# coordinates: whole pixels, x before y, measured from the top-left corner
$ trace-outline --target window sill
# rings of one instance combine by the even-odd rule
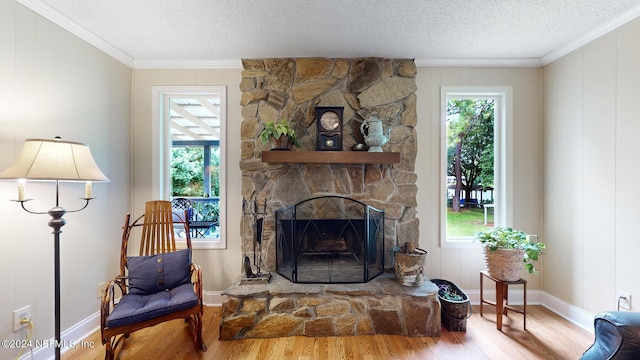
[[[481,248],[480,244],[476,241],[475,242],[473,237],[458,237],[456,238],[447,238],[443,239],[442,244],[441,244],[443,248]]]
[[[191,241],[192,245],[192,249],[197,250],[222,250],[226,249],[226,243],[219,238],[203,238],[193,239],[192,237]],[[181,239],[176,240],[178,247],[182,248],[186,247],[186,241]]]

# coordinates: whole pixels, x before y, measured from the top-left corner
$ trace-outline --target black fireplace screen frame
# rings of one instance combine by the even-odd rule
[[[309,199],[279,210],[275,211],[276,233],[276,272],[294,283],[365,283],[384,272],[384,211],[373,207],[357,200],[340,196],[322,196]]]

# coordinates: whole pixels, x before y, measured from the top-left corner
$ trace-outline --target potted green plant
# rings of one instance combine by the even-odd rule
[[[289,150],[292,145],[300,146],[297,137],[295,129],[292,128],[286,120],[282,119],[277,121],[270,121],[266,122],[265,127],[262,131],[259,136],[263,144],[270,143],[270,150]]]
[[[490,230],[476,233],[474,238],[481,243],[483,247],[485,262],[490,275],[500,280],[515,281],[521,278],[519,274],[523,262],[529,273],[540,274],[534,263],[538,260],[545,247],[544,243],[532,240],[527,234],[522,231],[506,227],[496,227]]]

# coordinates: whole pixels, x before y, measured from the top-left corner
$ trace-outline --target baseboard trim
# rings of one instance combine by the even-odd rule
[[[103,347],[102,343],[91,344],[83,343],[84,339],[88,338],[91,334],[100,329],[100,312],[96,312],[85,319],[79,322],[60,334],[64,344],[70,345],[61,349],[63,354],[69,349],[71,345],[78,347],[83,346],[96,346]],[[205,306],[220,307],[227,297],[220,291],[203,291],[203,302]],[[55,350],[52,345],[51,347],[41,347],[33,350],[33,360],[49,360],[55,358]],[[31,353],[26,349],[24,354],[20,358],[20,360],[31,360]],[[51,339],[49,343],[53,344],[55,340]]]
[[[93,344],[87,343],[83,343],[84,339],[88,338],[91,334],[100,329],[100,312],[96,312],[85,319],[79,322],[61,333],[62,342],[67,346],[60,351],[64,354],[72,346],[79,347],[83,346],[87,347],[89,346],[100,347],[104,346],[100,342]],[[220,307],[227,297],[220,291],[203,291],[203,302],[205,306]],[[54,359],[55,355],[55,349],[52,345],[51,347],[41,347],[33,350],[33,360],[47,360]],[[31,353],[26,349],[24,354],[20,358],[20,360],[32,360]],[[55,340],[51,339],[49,343],[53,344]]]
[[[552,295],[542,291],[542,305],[546,308],[574,324],[593,334],[594,332],[594,319],[595,315],[587,312]]]
[[[61,341],[64,346],[60,349],[62,354],[72,348],[83,347],[101,347],[103,346],[101,342],[91,344],[83,341],[96,331],[99,331],[100,317],[100,312],[96,312],[83,320],[77,323],[67,330],[62,331],[61,336]],[[25,349],[24,353],[20,358],[20,360],[47,360],[54,359],[55,355],[54,339],[51,339],[47,342],[52,346],[45,346],[34,349],[32,358],[29,349]]]
[[[542,302],[542,291],[538,290],[528,290],[527,293],[527,305],[544,305]],[[509,303],[515,305],[520,305],[524,303],[524,290],[509,290]],[[473,290],[471,291],[465,291],[469,297],[472,305],[480,305],[480,290]],[[483,293],[484,297],[488,300],[495,301],[496,295],[495,290],[484,290]]]
[[[591,333],[594,333],[593,324],[594,315],[587,312],[552,295],[540,290],[529,290],[527,293],[527,305],[540,305],[555,313],[570,322]],[[521,305],[524,301],[524,294],[523,290],[509,290],[509,303],[516,305]],[[479,290],[473,290],[471,291],[466,291],[472,305],[480,305],[480,294]],[[483,291],[485,299],[494,301],[496,293],[494,290]]]
[[[224,296],[221,291],[204,291],[203,294],[203,303],[207,306],[219,307],[223,304],[226,299],[226,298],[225,294]]]

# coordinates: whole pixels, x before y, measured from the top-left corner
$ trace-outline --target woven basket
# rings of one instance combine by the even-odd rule
[[[469,297],[464,291],[460,289],[453,283],[447,280],[439,279],[431,279],[431,281],[440,288],[443,285],[448,285],[450,288],[463,297],[463,299],[458,301],[444,298],[441,294],[442,290],[439,290],[438,295],[441,306],[441,323],[450,331],[466,331],[466,327],[467,319],[471,318],[472,310]]]
[[[525,251],[521,249],[498,249],[494,251],[488,250],[487,247],[483,247],[485,265],[490,275],[497,279],[505,281],[516,281],[520,279],[520,272],[522,268],[524,255]]]

